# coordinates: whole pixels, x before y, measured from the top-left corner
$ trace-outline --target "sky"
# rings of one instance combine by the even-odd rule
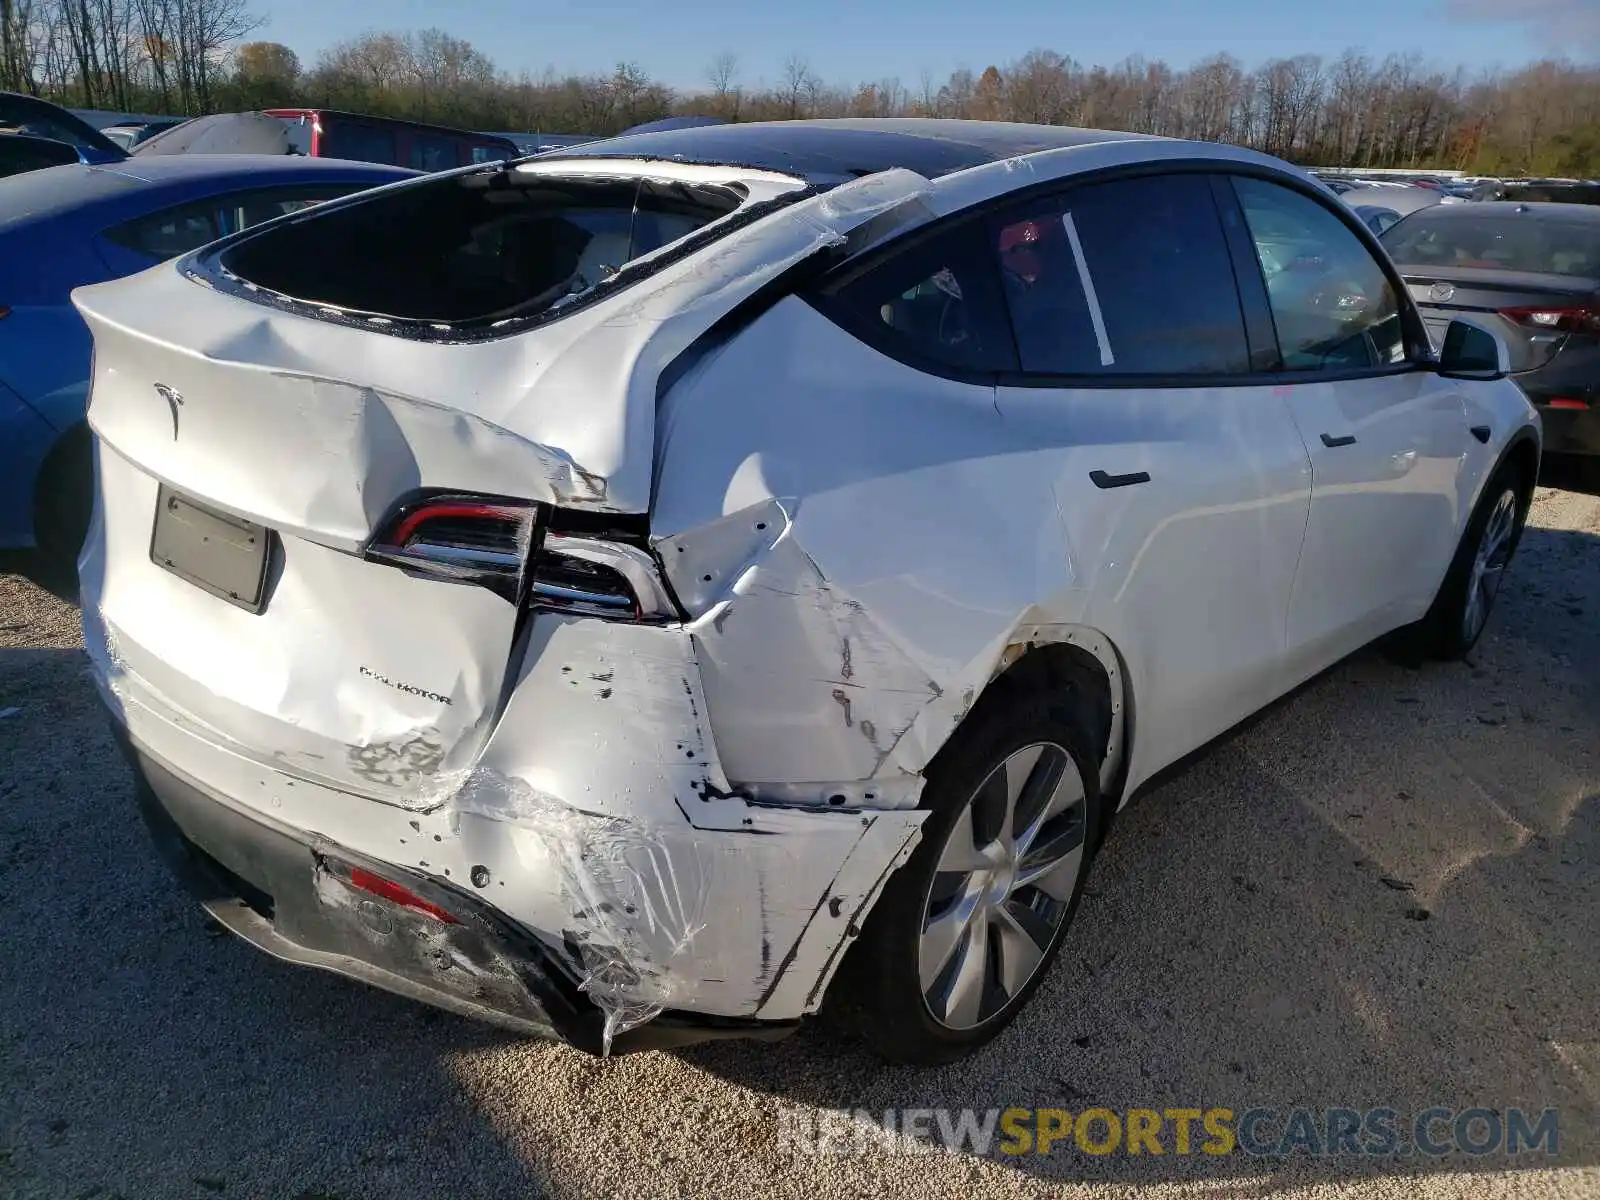
[[[1429,61],[1472,68],[1513,67],[1550,54],[1600,63],[1600,0],[798,0],[357,0],[250,0],[267,21],[252,37],[288,44],[309,69],[325,47],[371,29],[404,31],[436,27],[470,42],[506,71],[608,72],[620,61],[634,61],[652,76],[682,90],[704,86],[706,64],[721,51],[738,56],[739,82],[748,87],[779,81],[785,59],[796,53],[830,84],[896,78],[915,91],[925,70],[940,81],[954,69],[1002,65],[1035,48],[1048,48],[1088,64],[1110,64],[1136,52],[1180,67],[1219,52],[1230,52],[1249,66],[1270,58],[1309,52],[1332,56],[1353,45],[1375,55],[1419,50]]]

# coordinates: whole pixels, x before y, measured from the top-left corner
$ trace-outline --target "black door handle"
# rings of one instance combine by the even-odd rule
[[[1487,444],[1490,439],[1492,431],[1490,426],[1484,425],[1477,425],[1470,427],[1470,432],[1480,443]]]
[[[1151,482],[1148,472],[1142,471],[1117,475],[1111,475],[1101,470],[1090,471],[1090,479],[1098,488],[1108,489]]]
[[[1336,448],[1355,444],[1356,440],[1356,436],[1350,435],[1339,437],[1333,437],[1326,433],[1320,434],[1322,443],[1327,447],[1332,448]]]

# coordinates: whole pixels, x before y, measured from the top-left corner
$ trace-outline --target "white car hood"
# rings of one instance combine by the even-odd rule
[[[599,511],[646,512],[650,503],[658,380],[665,367],[716,321],[776,276],[882,211],[924,192],[929,181],[911,171],[895,170],[873,175],[777,211],[671,264],[606,300],[503,338],[473,342],[427,342],[298,313],[199,285],[171,262],[123,280],[77,289],[72,298],[94,334],[96,351],[88,420],[98,435],[116,451],[170,484],[211,498],[243,516],[339,548],[356,548],[396,498],[419,487],[498,493]]]

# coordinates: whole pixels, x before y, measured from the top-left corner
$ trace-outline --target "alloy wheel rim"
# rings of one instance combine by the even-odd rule
[[[1498,497],[1487,521],[1474,558],[1468,585],[1466,608],[1463,617],[1463,634],[1468,641],[1475,639],[1486,625],[1509,558],[1515,524],[1516,494],[1508,488]]]
[[[996,767],[967,801],[949,832],[925,900],[918,955],[921,988],[933,1020],[950,1029],[971,1029],[997,1018],[1039,972],[1067,913],[1083,859],[1088,804],[1079,773],[1066,749],[1054,743],[1035,743],[1016,750]]]

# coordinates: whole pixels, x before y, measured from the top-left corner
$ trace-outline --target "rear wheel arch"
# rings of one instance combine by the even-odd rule
[[[1017,630],[997,660],[988,683],[946,741],[954,741],[961,726],[978,712],[1027,691],[1072,691],[1081,699],[1083,716],[1101,760],[1101,802],[1108,810],[1117,806],[1125,776],[1132,730],[1132,697],[1122,656],[1106,636],[1087,626],[1040,625]]]

